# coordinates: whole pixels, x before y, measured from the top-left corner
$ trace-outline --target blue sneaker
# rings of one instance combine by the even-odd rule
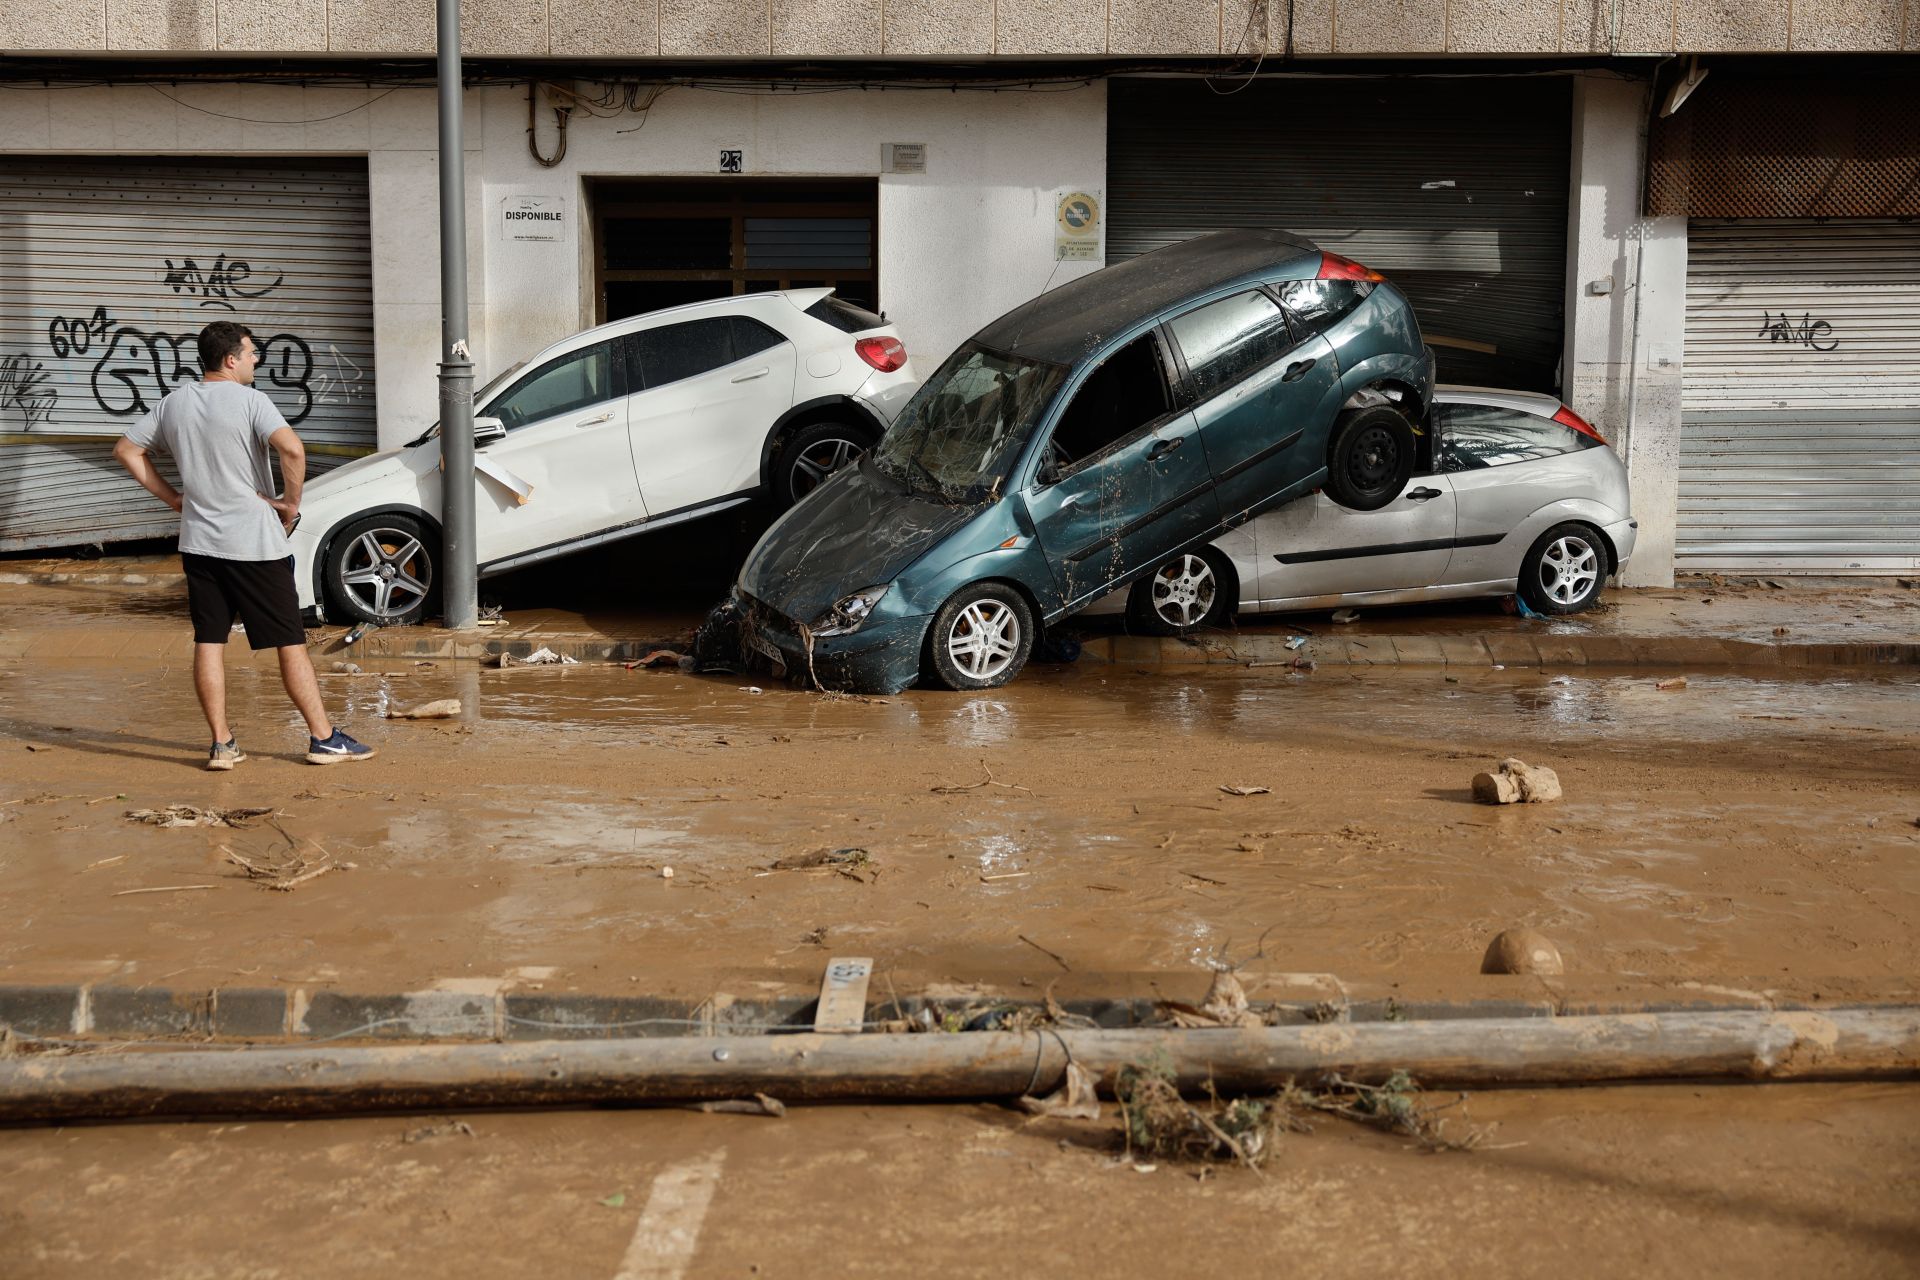
[[[325,765],[370,759],[376,754],[375,749],[362,744],[337,728],[328,739],[322,740],[310,737],[307,763]]]

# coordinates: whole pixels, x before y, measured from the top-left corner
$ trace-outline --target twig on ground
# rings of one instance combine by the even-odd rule
[[[1071,966],[1061,956],[1020,933],[1017,938],[1022,942],[1046,955],[1059,964],[1064,971],[1071,972]]]
[[[986,776],[983,780],[968,784],[949,784],[937,785],[929,789],[934,794],[959,794],[990,786],[995,786],[1025,792],[1032,794],[1031,789],[1022,785],[1000,781],[994,778],[989,764],[983,760],[982,766]]]
[[[117,892],[111,896],[126,896],[138,894],[163,893],[214,889],[216,885],[199,884],[194,885],[159,886],[155,887],[129,889]]]

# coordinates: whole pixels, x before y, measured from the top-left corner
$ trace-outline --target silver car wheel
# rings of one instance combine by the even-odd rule
[[[401,615],[426,599],[432,584],[432,562],[420,540],[402,529],[376,528],[362,533],[349,547],[341,563],[341,586],[345,594],[368,613],[382,617]]]
[[[1539,573],[1540,586],[1546,597],[1563,606],[1579,603],[1592,593],[1599,580],[1599,555],[1593,544],[1578,536],[1565,536],[1553,542],[1542,554]]]
[[[1214,605],[1219,585],[1212,567],[1203,557],[1187,554],[1168,562],[1155,572],[1151,584],[1152,605],[1157,616],[1169,626],[1183,629],[1196,625],[1208,615]]]
[[[859,442],[850,439],[832,437],[816,441],[795,458],[792,465],[791,484],[793,496],[797,499],[809,493],[829,476],[861,456],[865,450]]]
[[[998,600],[984,599],[968,605],[955,617],[946,639],[947,651],[956,668],[968,678],[982,681],[992,679],[1007,670],[1019,649],[1021,638],[1019,619],[1008,605]]]

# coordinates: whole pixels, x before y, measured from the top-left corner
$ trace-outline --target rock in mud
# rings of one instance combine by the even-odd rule
[[[1520,928],[1502,931],[1493,938],[1484,955],[1481,967],[1482,974],[1528,974],[1559,975],[1565,972],[1563,961],[1555,944],[1543,934],[1531,929]]]
[[[1516,758],[1500,760],[1494,772],[1476,774],[1472,781],[1473,796],[1478,802],[1490,804],[1542,803],[1561,799],[1562,791],[1556,772],[1546,766],[1532,766]]]

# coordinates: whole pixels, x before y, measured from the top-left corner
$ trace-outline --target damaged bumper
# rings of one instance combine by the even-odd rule
[[[853,634],[812,638],[811,655],[805,638],[789,618],[750,597],[738,594],[733,603],[738,612],[741,660],[753,670],[769,670],[776,676],[829,689],[872,694],[895,694],[913,685],[920,676],[920,653],[931,618],[927,615],[869,621]]]

